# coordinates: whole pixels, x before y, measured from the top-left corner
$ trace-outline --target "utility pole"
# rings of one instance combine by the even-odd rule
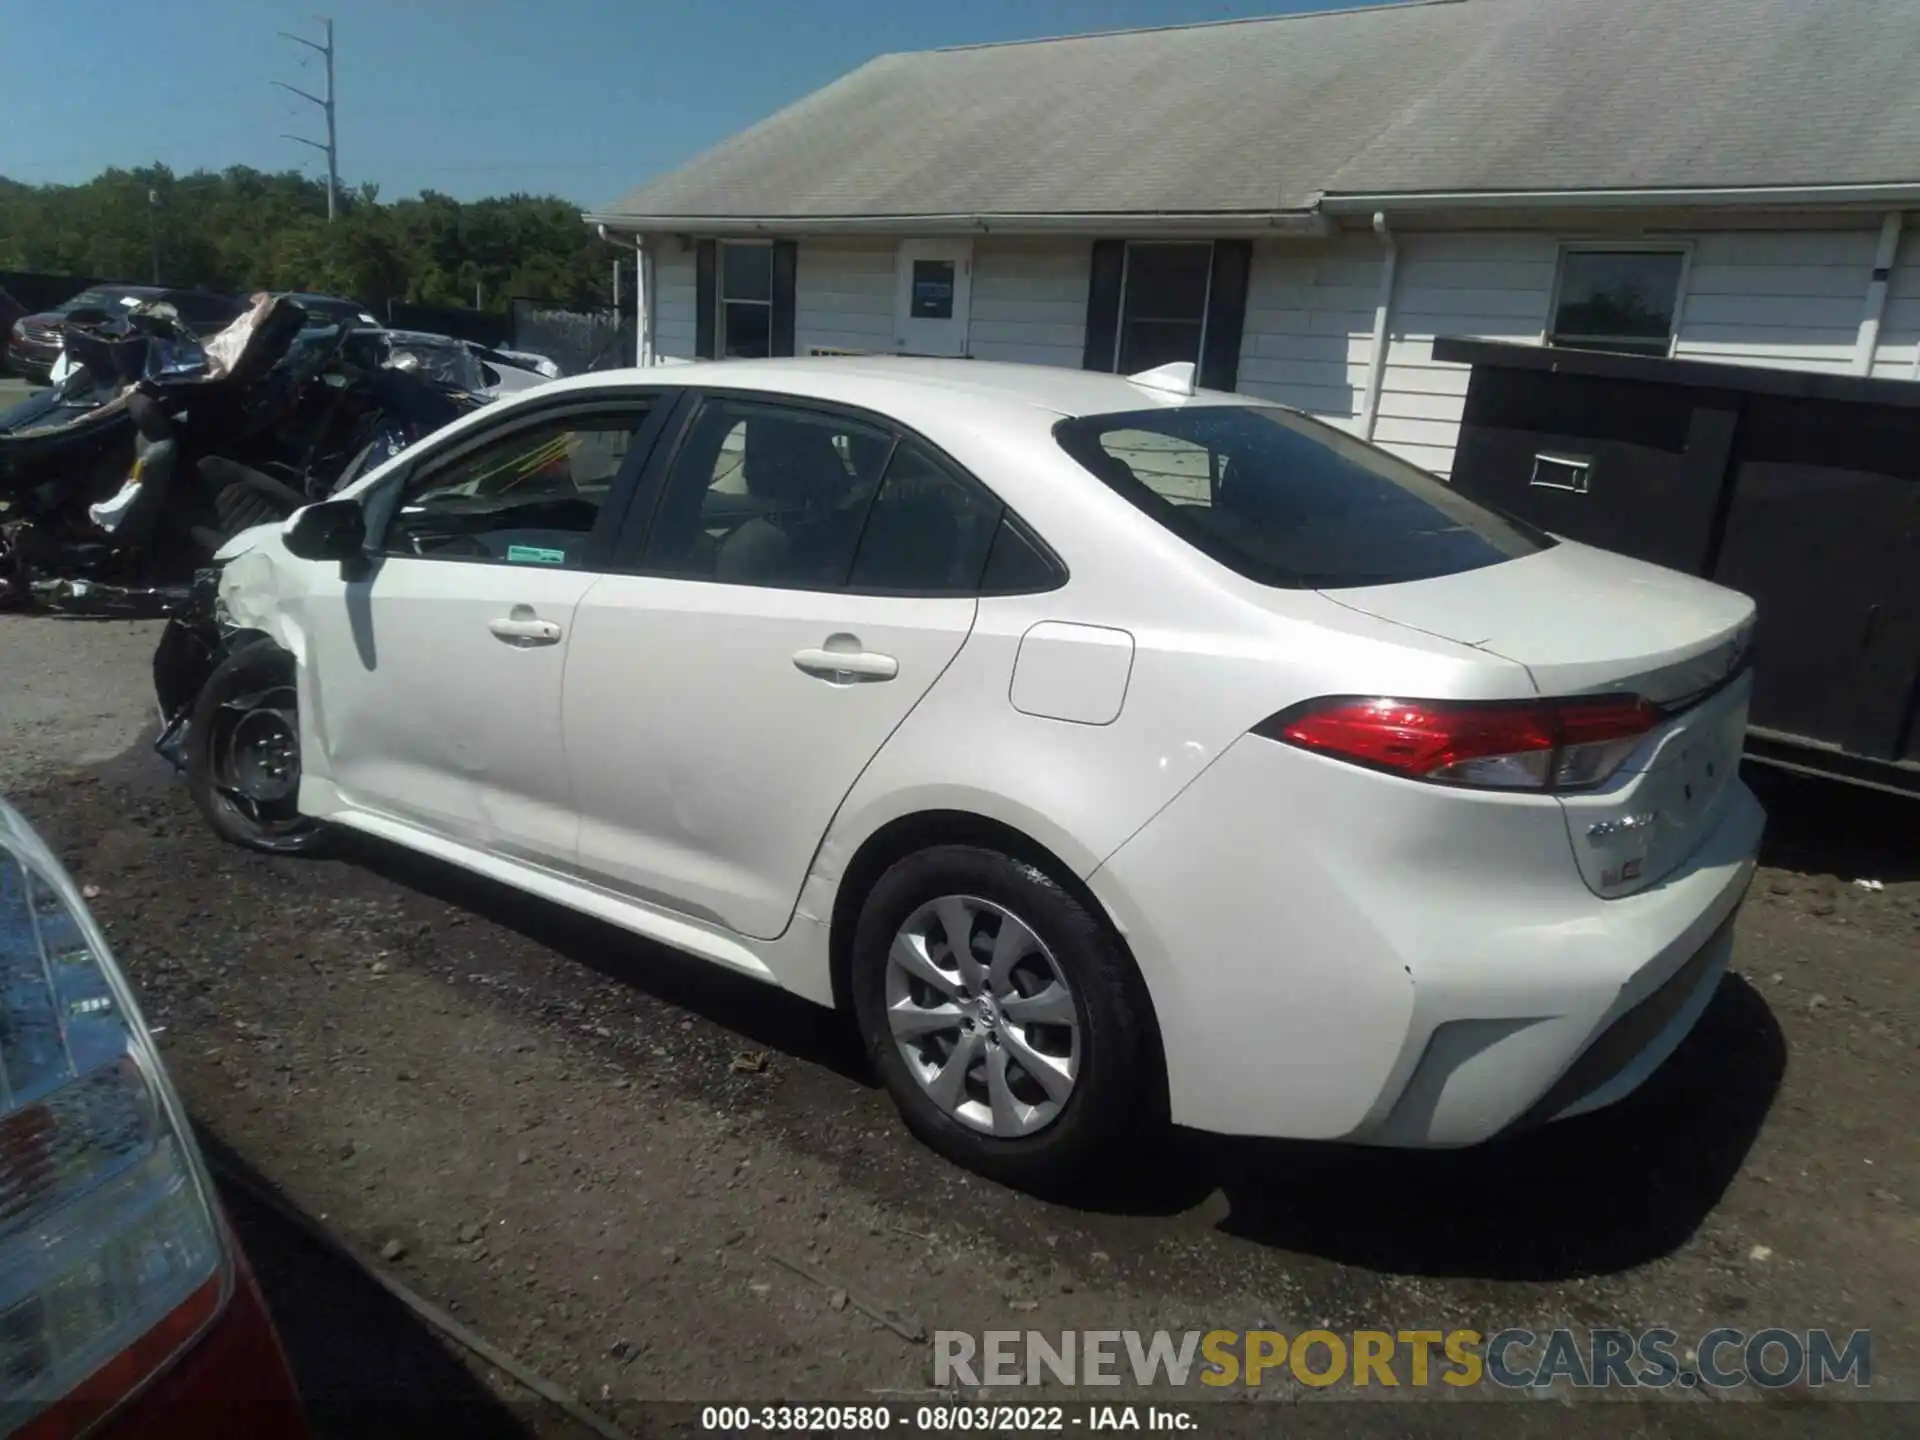
[[[153,283],[156,287],[161,284],[161,271],[157,221],[159,202],[159,193],[157,189],[148,189],[148,205]]]
[[[334,83],[334,46],[333,23],[331,19],[321,19],[326,43],[321,44],[289,32],[279,32],[283,37],[314,50],[324,58],[326,85],[324,98],[277,80],[271,83],[320,107],[325,116],[326,138],[324,144],[298,135],[284,134],[284,137],[320,150],[326,155],[328,171],[327,192],[327,218],[331,223],[336,217],[338,178]]]

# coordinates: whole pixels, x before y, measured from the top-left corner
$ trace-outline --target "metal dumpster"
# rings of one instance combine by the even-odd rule
[[[1758,604],[1757,669],[1748,754],[1770,763],[1920,796],[1920,383],[1441,338],[1434,357],[1473,366],[1451,480],[1465,492],[1558,534],[1715,579],[1754,596]]]

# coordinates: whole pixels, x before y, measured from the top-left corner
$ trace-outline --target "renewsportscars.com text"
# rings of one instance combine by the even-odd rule
[[[935,1332],[935,1386],[1156,1386],[1252,1387],[1289,1381],[1312,1387],[1534,1387],[1563,1384],[1578,1388],[1689,1388],[1870,1386],[1871,1338],[1869,1331],[1789,1330],[1775,1327],[1750,1330],[1719,1328],[1689,1339],[1667,1328],[1481,1332],[1472,1330],[1245,1331],[1039,1331]]]

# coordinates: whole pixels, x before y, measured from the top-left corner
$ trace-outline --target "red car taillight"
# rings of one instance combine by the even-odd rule
[[[129,992],[69,880],[13,813],[0,804],[0,1427],[36,1438],[81,1434],[166,1366],[212,1322],[231,1294],[233,1272],[194,1141]]]
[[[1634,695],[1523,702],[1460,702],[1334,696],[1296,706],[1255,727],[1255,733],[1338,759],[1420,780],[1476,787],[1560,791],[1590,788],[1604,782],[1665,717],[1657,707]]]

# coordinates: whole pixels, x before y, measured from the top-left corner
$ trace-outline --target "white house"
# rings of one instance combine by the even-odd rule
[[[1434,336],[1469,336],[1920,379],[1920,236],[1902,242],[1903,210],[1920,208],[1920,3],[1910,0],[1438,0],[1316,14],[884,56],[586,218],[640,248],[641,360],[738,354],[925,353],[1134,371],[1176,359],[1198,362],[1204,384],[1278,398],[1447,473],[1468,374],[1431,356]]]

